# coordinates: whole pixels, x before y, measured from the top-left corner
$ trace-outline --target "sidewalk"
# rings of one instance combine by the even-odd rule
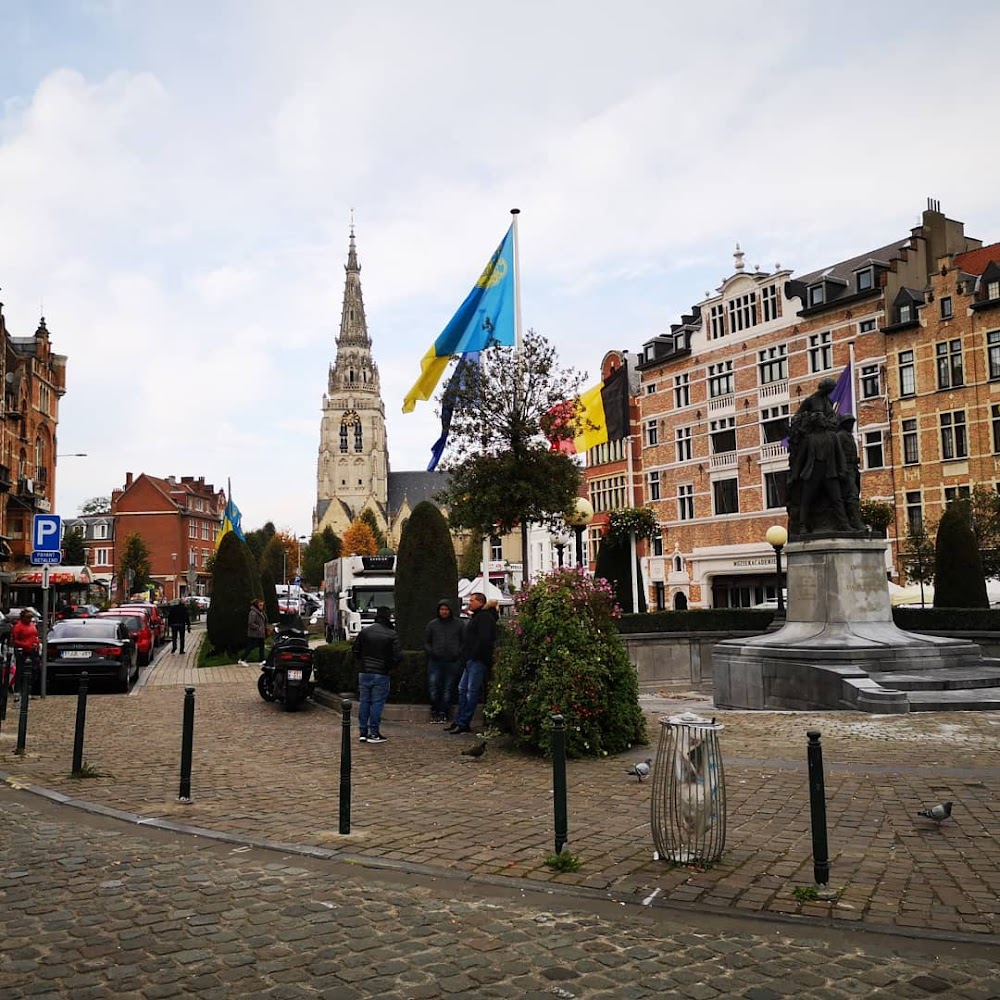
[[[553,845],[551,763],[505,750],[498,739],[478,761],[460,755],[471,742],[423,722],[390,722],[385,745],[352,744],[352,826],[350,836],[338,834],[341,714],[311,703],[295,714],[262,701],[256,692],[257,666],[196,669],[193,642],[184,656],[162,651],[129,697],[98,695],[89,700],[84,758],[104,776],[80,782],[69,778],[76,698],[60,695],[31,701],[26,757],[14,756],[17,718],[9,714],[0,737],[0,769],[10,784],[38,786],[142,817],[214,830],[252,841],[274,841],[452,877],[521,880],[638,902],[679,904],[852,924],[918,934],[965,934],[1000,941],[1000,714],[967,712],[884,717],[855,713],[742,713],[704,708],[726,725],[721,738],[726,774],[728,829],[724,859],[707,871],[654,861],[650,821],[650,786],[622,773],[637,760],[656,756],[660,716],[679,710],[685,698],[644,699],[652,744],[617,758],[568,762],[569,849],[583,861],[579,872],[556,874],[543,864]],[[825,771],[833,902],[797,900],[794,889],[813,885],[806,763],[806,731],[821,731]],[[192,804],[178,804],[183,687],[196,687]],[[940,828],[915,816],[917,808],[948,799],[955,801],[953,817]]]

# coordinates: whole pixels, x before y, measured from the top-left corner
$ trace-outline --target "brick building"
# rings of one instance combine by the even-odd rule
[[[52,512],[55,487],[57,430],[60,398],[65,394],[67,358],[53,351],[44,317],[31,337],[18,337],[10,335],[0,303],[0,366],[3,388],[2,418],[0,422],[0,493],[6,494],[0,506],[0,579],[4,584],[2,601],[5,608],[12,603],[9,587],[16,574],[30,565],[32,521],[35,513]]]
[[[165,599],[206,593],[209,581],[208,562],[214,550],[226,503],[225,493],[204,482],[204,477],[159,478],[143,473],[136,477],[127,472],[124,487],[113,490],[111,498],[111,516],[114,522],[111,566],[120,567],[122,554],[130,534],[138,533],[149,551],[152,578],[160,587]],[[116,592],[120,595],[127,591],[127,584],[119,579],[116,583]]]
[[[823,376],[837,376],[853,360],[863,496],[906,502],[904,469],[890,432],[896,415],[912,406],[897,397],[898,378],[888,368],[906,363],[906,349],[933,367],[939,357],[927,331],[926,296],[933,295],[941,259],[967,256],[970,268],[980,266],[979,241],[965,236],[963,223],[948,219],[930,202],[920,224],[905,238],[796,278],[789,269],[747,271],[742,250],[737,246],[733,273],[667,332],[645,343],[640,364],[641,468],[647,494],[663,525],[662,543],[648,563],[650,577],[664,585],[650,602],[667,607],[750,606],[775,595],[775,554],[764,538],[769,525],[784,524],[788,457],[784,443],[790,417]],[[926,427],[939,425],[941,400],[921,375],[928,398],[916,406]],[[889,574],[897,573],[899,524],[890,529]],[[989,325],[992,310],[986,299],[968,322]],[[959,305],[955,274],[950,271],[953,309]],[[941,472],[957,482],[962,475],[958,458],[954,470]],[[953,433],[959,404],[955,402],[948,424]],[[957,283],[966,289],[977,283],[971,274]]]

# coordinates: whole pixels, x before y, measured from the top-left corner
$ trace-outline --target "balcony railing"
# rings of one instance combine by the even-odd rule
[[[758,390],[758,399],[759,405],[766,405],[779,400],[783,401],[788,399],[788,382],[786,378],[782,380],[760,386]]]
[[[760,459],[762,462],[779,460],[788,458],[788,449],[780,442],[770,442],[761,445]]]
[[[735,451],[710,455],[710,468],[714,470],[736,468],[738,461],[738,453]]]
[[[726,393],[728,394],[708,399],[708,409],[710,413],[716,413],[722,411],[730,411],[734,409],[735,405],[735,398],[733,393]]]

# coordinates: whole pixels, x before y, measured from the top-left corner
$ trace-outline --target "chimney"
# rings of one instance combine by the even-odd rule
[[[127,472],[126,475],[125,486],[126,490],[132,486],[133,482],[133,475],[131,472]]]

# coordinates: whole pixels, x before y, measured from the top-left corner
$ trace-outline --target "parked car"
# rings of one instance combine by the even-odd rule
[[[140,608],[149,612],[155,645],[161,645],[167,641],[168,634],[166,622],[157,605],[150,602],[131,601],[120,605],[121,608]]]
[[[209,597],[198,595],[190,598],[190,599],[200,611],[208,611],[211,602]]]
[[[72,618],[83,618],[96,616],[100,609],[95,605],[89,604],[78,604],[74,605],[64,605],[60,607],[54,612],[54,620],[60,620]]]
[[[123,622],[127,627],[130,637],[136,646],[137,662],[139,666],[147,666],[151,661],[154,654],[154,643],[153,632],[148,613],[142,608],[120,608],[114,610],[98,613],[97,618],[115,619]]]
[[[50,682],[69,681],[78,682],[81,672],[86,671],[90,678],[112,677],[124,692],[128,692],[131,681],[138,675],[136,648],[123,621],[93,617],[78,619],[65,619],[55,623],[47,636],[47,676]]]

